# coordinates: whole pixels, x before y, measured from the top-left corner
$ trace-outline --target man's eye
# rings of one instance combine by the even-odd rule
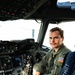
[[[60,37],[49,37],[49,39],[58,39]]]
[[[53,37],[57,39],[58,38],[60,37]]]
[[[49,37],[49,39],[52,39],[52,37]]]

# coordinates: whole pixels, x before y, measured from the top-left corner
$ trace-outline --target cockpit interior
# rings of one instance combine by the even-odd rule
[[[9,21],[15,21],[20,19],[27,20],[35,20],[37,23],[39,19],[41,22],[39,31],[37,41],[34,40],[36,39],[30,38],[29,38],[21,40],[14,40],[10,41],[6,40],[7,41],[1,40],[0,43],[0,75],[33,75],[32,69],[33,71],[33,65],[41,60],[44,55],[46,55],[46,53],[51,49],[48,47],[43,45],[43,43],[45,36],[47,30],[50,23],[53,24],[57,24],[57,25],[62,22],[64,22],[75,21],[75,1],[73,0],[63,0],[65,1],[59,0],[0,0],[0,21],[4,22]],[[31,25],[32,27],[32,24]]]

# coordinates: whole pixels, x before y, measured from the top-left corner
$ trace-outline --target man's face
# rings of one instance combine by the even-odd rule
[[[49,42],[51,46],[51,47],[55,49],[55,48],[59,48],[60,46],[63,42],[64,38],[60,36],[59,31],[53,31],[55,32],[50,32],[49,35]]]

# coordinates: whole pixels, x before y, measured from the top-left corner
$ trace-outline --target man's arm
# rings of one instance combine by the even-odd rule
[[[34,65],[33,68],[33,75],[41,75],[41,72],[37,71],[38,70],[41,68],[39,63],[38,63]],[[38,67],[39,67],[39,68],[38,69]]]

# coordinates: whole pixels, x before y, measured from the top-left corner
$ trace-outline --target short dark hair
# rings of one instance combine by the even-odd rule
[[[60,36],[63,37],[64,37],[64,32],[61,28],[57,27],[55,27],[51,29],[50,32],[59,31]]]

